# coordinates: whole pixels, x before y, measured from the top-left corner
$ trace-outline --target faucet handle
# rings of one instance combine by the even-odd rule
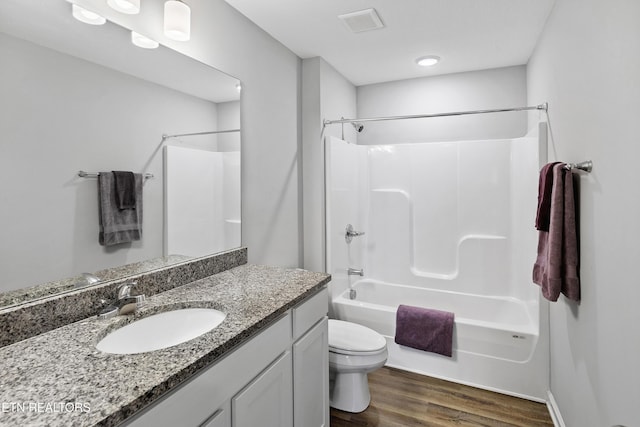
[[[365,234],[365,232],[357,231],[355,231],[352,225],[353,224],[348,224],[345,229],[345,240],[347,244],[351,243],[351,242],[354,236],[355,237],[361,236]]]

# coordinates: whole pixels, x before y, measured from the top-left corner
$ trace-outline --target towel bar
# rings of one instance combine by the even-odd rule
[[[82,170],[78,172],[78,176],[80,177],[87,178],[96,178],[98,177],[100,173],[98,173],[86,172]],[[144,179],[149,179],[154,178],[154,175],[151,173],[146,173],[143,175]]]
[[[565,165],[565,169],[570,170],[570,171],[575,169],[584,171],[588,173],[592,171],[593,164],[591,160],[587,161],[586,161],[578,163],[568,163]]]

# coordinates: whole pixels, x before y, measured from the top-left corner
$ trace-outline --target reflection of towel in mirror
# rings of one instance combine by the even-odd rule
[[[113,171],[115,182],[115,193],[117,205],[119,209],[136,209],[136,198],[135,177],[133,172],[127,171]]]
[[[135,186],[135,209],[119,209],[116,197],[115,177],[113,173],[109,172],[100,172],[98,177],[99,209],[99,243],[104,246],[108,246],[140,240],[142,236],[142,220],[143,216],[142,201],[142,189],[143,179],[142,174],[134,174]]]

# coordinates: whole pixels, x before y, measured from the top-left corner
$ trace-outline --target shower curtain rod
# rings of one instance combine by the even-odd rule
[[[214,134],[229,133],[236,132],[240,132],[241,129],[229,129],[231,130],[209,131],[193,133],[178,134],[170,135],[164,134],[162,135],[162,139],[163,141],[170,138],[180,137],[191,136],[207,135]]]
[[[323,127],[332,124],[339,124],[359,122],[386,121],[395,120],[441,117],[490,113],[533,110],[541,110],[548,111],[548,103],[545,103],[534,106],[520,107],[499,109],[479,110],[464,111],[430,114],[410,115],[383,117],[352,119],[324,120],[323,123]]]

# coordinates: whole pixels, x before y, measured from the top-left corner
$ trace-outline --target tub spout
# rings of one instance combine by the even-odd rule
[[[349,276],[352,275],[356,275],[363,276],[363,269],[360,269],[348,268],[348,270],[347,272]]]

